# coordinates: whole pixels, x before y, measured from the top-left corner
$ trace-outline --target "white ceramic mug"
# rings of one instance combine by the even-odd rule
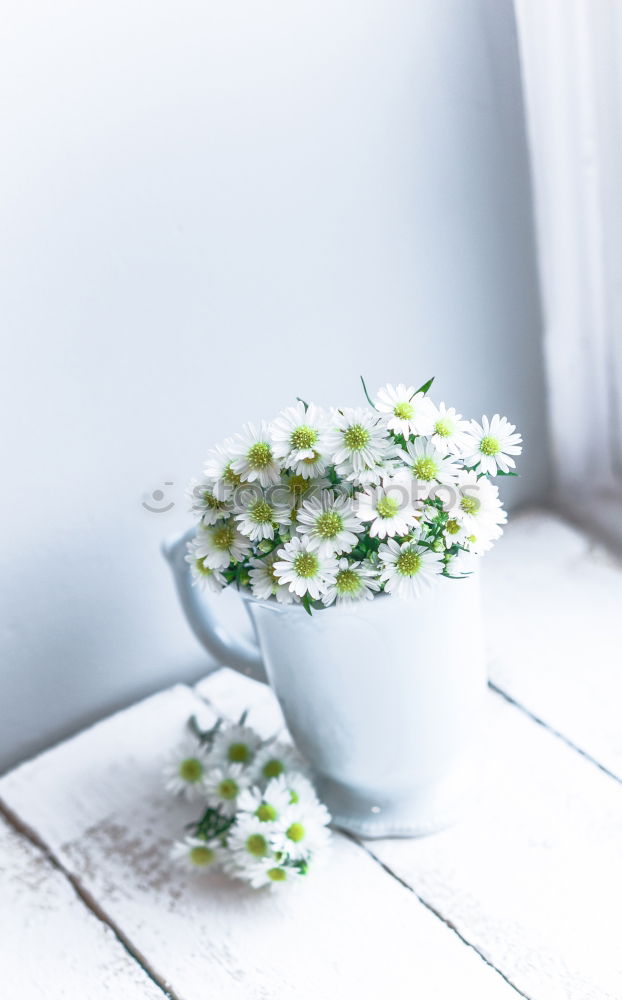
[[[175,577],[182,606],[197,637],[220,662],[258,680],[269,681],[279,701],[291,735],[314,772],[318,790],[338,826],[367,837],[421,835],[452,823],[466,794],[480,727],[485,679],[478,578],[475,574],[462,580],[443,579],[417,599],[405,601],[384,594],[350,605],[332,606],[309,615],[301,605],[282,605],[273,600],[258,600],[243,592],[258,644],[254,645],[226,633],[214,613],[214,602],[193,585],[185,554],[192,531],[163,547]]]

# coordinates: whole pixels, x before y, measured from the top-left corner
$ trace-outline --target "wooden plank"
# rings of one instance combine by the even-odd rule
[[[0,817],[0,995],[8,1000],[71,1000],[81,997],[91,1000],[109,1000],[113,996],[129,1000],[164,1000],[165,995],[131,957],[109,928],[96,917],[79,898],[68,880],[38,849]]]
[[[385,993],[400,1000],[420,996],[435,1000],[468,995],[483,1000],[511,1000],[517,993],[471,949],[352,841],[337,834],[324,866],[307,881],[284,893],[255,892],[218,874],[198,878],[170,866],[169,846],[193,812],[191,807],[175,808],[161,786],[162,759],[179,737],[186,718],[202,703],[187,689],[174,688],[119,714],[18,769],[0,781],[0,797],[39,835],[143,957],[178,1000],[205,1000],[205,996],[236,1000],[331,1000],[338,996],[377,999]]]
[[[486,556],[484,566],[484,601],[492,683],[622,780],[622,726],[619,719],[622,700],[622,563],[579,531],[553,515],[531,512],[513,520],[499,545]]]
[[[527,996],[537,1000],[619,1000],[622,995],[619,900],[622,895],[622,790],[618,783],[493,692],[489,697],[488,761],[468,815],[454,828],[433,836],[412,840],[367,841],[366,849],[408,885]],[[227,710],[232,714],[253,695],[247,681],[240,683],[236,677],[227,697]]]

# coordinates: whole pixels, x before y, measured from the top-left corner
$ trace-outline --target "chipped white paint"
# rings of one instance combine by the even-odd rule
[[[62,1000],[110,1000],[113,996],[125,1000],[165,1000],[164,994],[129,955],[107,925],[101,922],[79,898],[67,878],[55,868],[40,850],[0,818],[0,995],[7,1000]]]
[[[420,996],[435,1000],[468,995],[483,1000],[510,1000],[516,993],[493,969],[354,843],[338,834],[325,865],[312,878],[287,894],[258,893],[219,876],[194,877],[170,866],[169,845],[194,810],[174,807],[161,787],[160,772],[163,755],[176,742],[187,716],[201,704],[189,690],[177,687],[113,717],[13,772],[0,781],[0,796],[46,841],[64,866],[77,878],[179,1000],[205,1000],[207,993],[219,1000],[330,1000],[338,996],[375,1000],[386,994],[399,1000]],[[253,688],[240,704],[240,711],[253,700]]]
[[[619,716],[622,703],[622,564],[602,548],[593,544],[584,534],[552,515],[536,512],[515,518],[500,544],[486,556],[484,564],[484,602],[491,680],[502,690],[622,779],[622,727]]]

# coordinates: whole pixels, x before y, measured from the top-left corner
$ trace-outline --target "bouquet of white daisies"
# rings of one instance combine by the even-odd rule
[[[164,773],[167,790],[202,804],[201,816],[188,827],[188,835],[173,846],[173,857],[195,871],[204,871],[220,867],[232,876],[246,881],[256,889],[265,885],[276,887],[297,881],[308,872],[328,843],[330,815],[318,800],[302,760],[293,748],[274,739],[262,741],[258,734],[246,725],[244,715],[236,726],[219,720],[211,730],[201,732],[194,718],[190,721],[192,736],[171,754]]]
[[[254,597],[286,603],[299,602],[309,611],[336,603],[370,599],[383,591],[403,597],[415,596],[441,576],[459,578],[471,572],[473,559],[488,550],[501,533],[507,519],[493,477],[514,474],[514,456],[521,454],[521,437],[507,419],[498,415],[478,421],[464,419],[454,408],[435,404],[427,395],[433,379],[417,389],[404,384],[383,386],[372,401],[363,382],[369,406],[326,410],[300,400],[271,421],[245,425],[243,431],[210,451],[202,479],[191,484],[190,499],[199,524],[186,556],[196,580],[217,591],[231,584],[250,589]]]

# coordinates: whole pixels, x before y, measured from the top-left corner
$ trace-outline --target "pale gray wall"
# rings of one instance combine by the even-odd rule
[[[181,486],[198,470],[207,447],[247,419],[270,414],[297,394],[325,403],[361,401],[357,376],[363,371],[372,387],[387,380],[421,381],[436,373],[439,396],[473,415],[501,410],[520,423],[527,445],[521,480],[507,486],[513,503],[540,497],[547,487],[545,420],[528,178],[511,0],[228,0],[90,2],[17,0],[6,5],[0,55],[1,91],[11,99],[3,112],[2,316],[8,334],[2,364],[3,584],[0,642],[0,763],[1,767],[154,688],[199,674],[207,662],[181,619],[158,547],[160,538],[188,523]],[[140,499],[168,479],[172,512],[149,515]]]

